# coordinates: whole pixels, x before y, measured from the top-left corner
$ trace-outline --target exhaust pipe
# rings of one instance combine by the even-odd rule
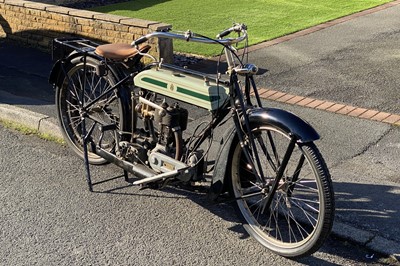
[[[123,169],[139,178],[149,178],[155,176],[157,173],[143,165],[139,164],[136,164],[136,165],[126,161],[120,159],[113,154],[99,147],[96,147],[95,153],[110,162],[122,168]]]
[[[146,184],[152,182],[158,181],[163,179],[170,178],[174,177],[181,174],[181,173],[185,171],[190,167],[187,167],[183,169],[171,170],[173,171],[163,173],[139,180],[132,183],[134,185],[139,185]]]

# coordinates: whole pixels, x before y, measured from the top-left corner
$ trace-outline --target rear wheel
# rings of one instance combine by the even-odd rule
[[[82,123],[81,114],[83,105],[97,98],[104,92],[115,85],[115,80],[110,70],[105,76],[99,76],[95,67],[101,63],[96,60],[89,57],[86,64],[86,72],[84,64],[80,62],[71,67],[67,73],[69,78],[65,78],[63,83],[58,89],[56,95],[56,100],[58,115],[63,135],[66,142],[79,157],[84,158],[84,154],[82,132]],[[102,134],[98,125],[108,125],[115,124],[119,129],[123,123],[122,104],[115,89],[104,96],[86,111],[85,120],[85,131],[88,132],[93,128],[91,136],[92,140],[97,142]],[[115,148],[115,139],[114,130],[104,132],[101,144],[102,148],[111,151]],[[88,155],[89,163],[94,164],[103,164],[108,161],[89,151]],[[88,150],[90,151],[89,143]]]
[[[262,167],[262,181],[256,178],[240,144],[237,144],[233,154],[231,170],[231,191],[236,199],[238,213],[244,221],[244,226],[250,235],[267,248],[280,255],[287,257],[299,257],[308,255],[318,250],[331,231],[334,215],[334,197],[329,172],[321,155],[313,143],[296,144],[285,171],[276,191],[272,196],[271,204],[266,208],[268,193],[276,181],[275,178],[290,141],[290,137],[279,129],[269,126],[255,128],[252,132],[256,144],[257,152],[250,151],[251,154],[258,154]]]

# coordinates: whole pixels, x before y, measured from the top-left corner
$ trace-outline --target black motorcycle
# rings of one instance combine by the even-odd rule
[[[234,26],[222,32],[214,39],[191,32],[175,33],[170,31],[149,33],[130,44],[113,44],[99,45],[91,41],[79,38],[55,39],[53,45],[53,55],[57,59],[49,79],[56,89],[56,102],[60,124],[66,141],[73,151],[85,161],[89,190],[93,186],[90,175],[89,164],[113,163],[122,168],[127,182],[129,173],[136,178],[133,184],[152,188],[161,188],[173,182],[191,183],[204,180],[205,173],[212,171],[208,195],[213,200],[229,191],[230,199],[235,205],[248,233],[263,245],[274,252],[286,257],[298,257],[308,255],[318,250],[331,231],[334,215],[334,196],[329,171],[314,142],[320,137],[308,123],[291,113],[280,109],[263,107],[253,78],[258,69],[255,65],[243,62],[244,56],[239,56],[232,45],[247,40],[247,27],[241,23]],[[187,41],[222,45],[226,56],[227,69],[224,74],[211,75],[158,61],[148,53],[150,46],[143,43],[153,37],[179,39]],[[214,166],[210,169],[207,155],[212,144],[214,129],[228,121],[234,121],[221,140],[218,154]],[[182,102],[208,110],[209,120],[188,129],[189,111],[182,107]],[[232,32],[240,34],[235,38],[225,38]],[[142,57],[150,58],[150,63],[144,65]]]

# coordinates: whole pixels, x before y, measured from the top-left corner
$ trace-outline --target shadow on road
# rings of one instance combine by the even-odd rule
[[[78,33],[74,34],[58,31],[40,30],[30,30],[14,32],[7,20],[0,14],[0,94],[0,103],[20,105],[37,105],[35,106],[54,104],[54,91],[52,87],[48,82],[48,79],[53,63],[50,52],[51,46],[50,41],[46,44],[46,40],[62,37],[79,37],[86,38]],[[102,43],[99,39],[90,39],[98,43]],[[38,43],[28,43],[28,40]],[[72,33],[75,29],[69,29]]]
[[[335,182],[334,186],[336,201],[336,216],[338,220],[343,221],[357,227],[393,240],[399,241],[400,229],[397,223],[398,219],[396,219],[400,212],[398,189],[395,187],[383,185],[340,182]]]
[[[335,183],[336,201],[337,209],[336,216],[337,220],[356,226],[360,220],[371,230],[376,229],[380,234],[386,224],[392,220],[399,212],[399,206],[395,204],[398,196],[391,192],[393,188],[389,186],[374,185],[347,183]],[[185,198],[197,204],[217,216],[229,222],[235,223],[235,225],[227,229],[239,234],[239,239],[246,239],[250,237],[241,225],[242,221],[237,217],[232,203],[218,203],[210,202],[207,198],[207,191],[208,187],[200,187],[170,186],[163,188],[163,191],[169,194],[161,196],[150,193],[144,193],[128,183],[122,186],[118,185],[112,188],[113,183],[98,188],[94,187],[95,193],[117,195],[123,195],[136,198],[147,197],[151,197],[171,199],[180,199]],[[331,235],[319,252],[340,256],[355,261],[369,263],[374,261],[380,257],[376,255],[373,261],[365,257],[359,258],[360,253],[370,254],[361,247],[355,247],[346,241],[340,240]],[[298,262],[310,265],[336,265],[318,257],[318,252],[315,255],[297,260]],[[381,202],[383,197],[388,201],[394,203],[388,208],[385,204],[385,208],[380,209],[369,206],[369,202],[374,201]],[[117,178],[123,178],[122,175],[100,181],[102,184],[113,181]],[[368,195],[361,199],[356,191],[368,191]],[[360,249],[360,252],[353,252],[354,248]],[[353,224],[353,219],[359,220]],[[337,253],[331,253],[337,248]],[[379,204],[375,204],[375,206],[384,206]]]

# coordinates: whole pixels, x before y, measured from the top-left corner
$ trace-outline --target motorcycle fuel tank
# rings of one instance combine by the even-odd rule
[[[229,88],[222,84],[216,84],[215,80],[212,80],[185,73],[174,71],[170,69],[159,68],[161,69],[152,68],[138,73],[134,78],[134,84],[139,87],[194,105],[210,110],[215,110],[224,103],[229,96]]]

